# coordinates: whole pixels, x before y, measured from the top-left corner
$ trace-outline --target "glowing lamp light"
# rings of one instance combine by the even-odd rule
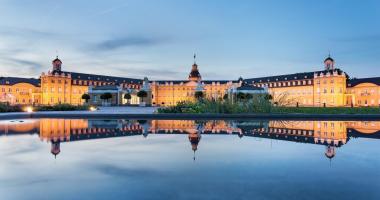
[[[30,113],[34,112],[33,111],[33,107],[29,106],[25,108],[24,111]]]
[[[96,111],[97,109],[93,106],[92,106],[88,109],[91,111]]]

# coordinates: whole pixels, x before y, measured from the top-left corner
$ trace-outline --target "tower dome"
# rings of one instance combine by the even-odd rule
[[[194,54],[194,65],[193,63],[192,68],[188,78],[189,78],[190,81],[199,81],[201,80],[201,76],[198,69],[198,65],[196,63],[196,54]]]
[[[324,61],[325,66],[325,70],[334,70],[335,66],[334,67],[335,63],[335,62],[333,58],[331,58],[330,53],[329,55]]]
[[[61,68],[62,62],[58,57],[58,55],[52,62],[53,69],[53,73],[57,72],[61,72]]]

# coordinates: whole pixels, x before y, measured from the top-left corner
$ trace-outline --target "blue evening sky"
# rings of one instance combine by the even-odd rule
[[[64,64],[64,70],[81,72],[141,78],[147,76],[151,79],[186,79],[193,61],[193,53],[197,52],[197,60],[203,79],[236,79],[240,76],[247,78],[319,70],[323,68],[323,61],[330,51],[338,66],[354,77],[380,76],[378,69],[380,65],[380,0],[320,0],[316,1],[304,0],[238,0],[234,1],[214,0],[91,0],[0,0],[0,76],[38,77],[42,71],[50,70],[51,61],[56,55],[56,50]]]

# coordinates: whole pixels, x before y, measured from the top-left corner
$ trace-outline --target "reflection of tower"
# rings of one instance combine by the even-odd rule
[[[241,130],[239,130],[238,134],[239,138],[242,138],[244,135],[243,131]]]
[[[325,155],[328,159],[329,157],[330,163],[331,166],[331,162],[332,158],[336,155],[336,148],[333,146],[329,146],[331,145],[327,146],[325,154]]]
[[[56,157],[60,152],[60,141],[53,141],[52,139],[51,144],[51,152],[54,156],[56,159]]]
[[[197,149],[199,142],[201,138],[201,134],[198,132],[190,132],[188,137],[192,147],[192,149],[194,153],[193,160],[195,160],[195,152]]]

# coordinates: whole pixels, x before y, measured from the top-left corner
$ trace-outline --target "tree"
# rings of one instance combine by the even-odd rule
[[[86,94],[83,94],[81,98],[84,100],[85,100],[86,103],[88,103],[89,98],[90,100],[90,95],[85,93]]]
[[[131,96],[131,94],[130,93],[127,93],[124,95],[124,99],[126,99],[129,105],[130,102]]]
[[[266,94],[265,97],[266,100],[272,100],[273,98],[274,97],[270,94]]]
[[[148,95],[146,91],[142,90],[140,90],[137,94],[138,97],[141,98],[141,102],[143,102],[144,98],[148,96],[146,95]]]
[[[107,103],[108,101],[108,100],[112,98],[112,94],[110,93],[103,93],[100,97],[101,99],[106,101]]]
[[[227,100],[228,98],[228,94],[224,94],[223,99],[223,100]]]
[[[196,91],[195,94],[194,93],[196,99],[200,99],[203,98],[204,94],[202,91]]]
[[[246,96],[244,93],[240,92],[237,94],[237,99],[243,100],[247,97]]]

